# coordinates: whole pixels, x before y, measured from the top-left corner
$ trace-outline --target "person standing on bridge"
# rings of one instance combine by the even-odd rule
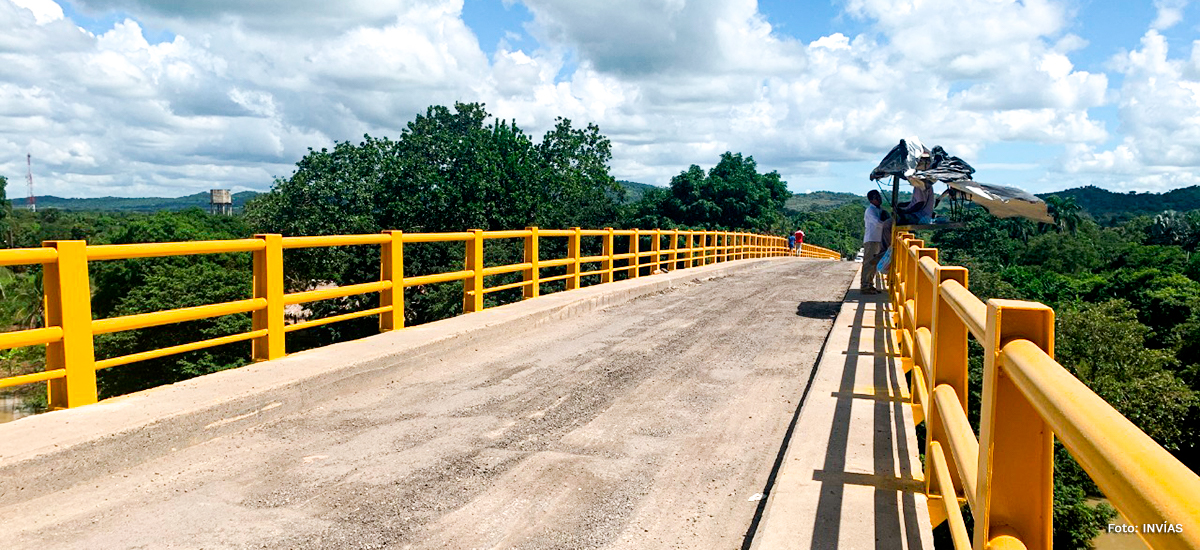
[[[881,208],[882,197],[879,191],[873,189],[867,193],[867,198],[870,204],[864,212],[863,261],[860,283],[861,292],[865,294],[876,294],[880,291],[875,287],[877,271],[877,265],[882,255],[884,248],[884,231],[885,225],[884,218],[885,214]]]
[[[796,254],[802,253],[802,246],[805,235],[803,231],[798,229],[794,232],[793,237],[795,242],[793,248]]]

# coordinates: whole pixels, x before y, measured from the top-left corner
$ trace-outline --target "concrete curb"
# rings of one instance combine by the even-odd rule
[[[303,410],[342,393],[373,386],[376,381],[406,367],[403,358],[464,345],[479,345],[548,323],[571,318],[699,280],[718,278],[780,261],[813,261],[799,258],[769,258],[721,263],[558,293],[406,329],[293,354],[282,359],[245,366],[104,401],[95,405],[31,416],[0,426],[0,507],[27,500],[136,466],[177,450],[255,426]]]

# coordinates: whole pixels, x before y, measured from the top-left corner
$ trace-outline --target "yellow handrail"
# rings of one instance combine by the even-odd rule
[[[828,259],[832,259],[841,260],[841,254],[833,250],[817,246],[807,243],[801,243],[797,250],[797,255],[801,257]]]
[[[1049,548],[1052,535],[1053,436],[1057,436],[1118,510],[1135,525],[1137,534],[1152,548],[1200,548],[1200,478],[1067,371],[1053,357],[1055,312],[1040,303],[993,299],[984,304],[968,290],[966,269],[938,264],[936,251],[905,231],[895,231],[892,242],[894,257],[887,274],[893,326],[898,329],[898,347],[906,367],[911,366],[914,420],[926,423],[926,492],[934,525],[948,519],[955,548]],[[967,338],[972,335],[985,349],[984,381],[978,438],[967,420]],[[974,518],[974,532],[969,538],[961,519],[959,495],[965,496]]]
[[[529,227],[520,230],[425,233],[382,232],[375,234],[282,237],[271,233],[248,239],[88,246],[85,241],[47,241],[42,248],[0,250],[0,266],[44,264],[47,327],[0,333],[0,349],[47,344],[46,371],[0,379],[0,388],[48,380],[49,403],[52,408],[69,408],[96,402],[96,370],[242,341],[252,340],[252,360],[272,360],[285,355],[285,333],[367,316],[378,316],[381,332],[404,327],[403,288],[463,280],[463,312],[480,311],[484,306],[484,294],[521,288],[524,299],[540,296],[542,284],[564,280],[566,290],[582,287],[584,278],[598,277],[600,283],[613,282],[621,271],[631,278],[663,268],[680,269],[717,262],[790,255],[783,237],[718,231],[563,228],[550,230]],[[244,300],[92,320],[88,262],[185,255],[252,252],[254,282],[252,296]],[[288,293],[284,289],[283,250],[321,247],[377,245],[381,250],[380,280],[331,288]],[[249,331],[101,360],[95,359],[93,338],[97,335],[250,312],[253,325]],[[466,269],[418,276],[404,275],[403,251],[405,243],[466,243]],[[286,324],[283,306],[365,294],[379,294],[378,307],[322,318]],[[524,239],[525,255],[520,262],[498,266],[483,266],[483,242],[494,239]],[[539,238],[567,238],[567,257],[544,259],[539,256]],[[521,281],[485,286],[486,277],[521,272]],[[603,254],[587,256],[581,254],[581,240],[601,241]],[[835,251],[805,245],[809,257],[837,258]],[[566,272],[544,277],[541,270],[558,267]],[[628,245],[618,253],[616,237]],[[648,238],[650,248],[641,248]]]

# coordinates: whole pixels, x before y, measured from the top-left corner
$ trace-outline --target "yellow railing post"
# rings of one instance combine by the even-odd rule
[[[656,228],[653,231],[653,238],[652,251],[654,254],[654,263],[651,269],[651,273],[661,270],[662,266],[661,241],[662,233],[660,229]]]
[[[381,331],[390,331],[404,327],[404,268],[402,231],[389,230],[383,232],[391,237],[391,241],[383,243],[381,247],[381,281],[389,281],[393,286],[389,289],[385,289],[380,292],[380,307],[392,306],[392,310],[380,314],[379,322]]]
[[[704,266],[714,262],[716,258],[716,248],[715,243],[716,233],[711,231],[706,231],[704,234]]]
[[[741,232],[737,233],[735,238],[736,250],[736,259],[745,259],[745,234]]]
[[[580,288],[581,279],[580,281],[581,266],[580,257],[582,231],[580,227],[574,227],[569,230],[573,232],[568,238],[568,256],[571,260],[571,263],[567,265],[568,272],[571,276],[566,279],[566,289],[571,290]]]
[[[953,280],[968,289],[968,271],[963,267],[939,266],[935,273],[934,300],[931,329],[932,341],[932,364],[928,367],[927,385],[931,398],[926,407],[927,423],[926,437],[927,447],[934,441],[939,442],[943,448],[949,448],[949,442],[937,408],[937,401],[932,398],[934,390],[943,385],[947,385],[955,392],[963,413],[967,415],[968,383],[968,327],[948,302],[942,299],[940,291],[941,283]],[[958,466],[954,461],[947,461],[956,493],[963,496],[967,490],[974,491],[976,487],[964,487]],[[926,475],[926,493],[930,493],[931,485],[930,478]]]
[[[904,287],[905,292],[904,301],[913,300],[916,292],[917,257],[913,248],[920,249],[924,247],[924,241],[920,239],[909,239],[906,243],[906,247],[904,251],[905,258],[903,279],[906,283]],[[916,327],[907,327],[912,331]]]
[[[678,269],[678,239],[679,235],[678,229],[672,229],[669,233],[670,242],[669,246],[670,270],[673,271]]]
[[[603,253],[606,258],[603,263],[602,283],[606,283],[613,282],[614,278],[614,262],[613,257],[615,253],[614,240],[614,228],[608,227],[604,230],[608,233],[604,234]]]
[[[639,246],[640,246],[639,240],[640,238],[638,229],[634,228],[629,238],[628,252],[633,255],[627,262],[627,278],[635,278],[639,276],[640,266]]]
[[[920,268],[921,259],[930,258],[936,263],[938,256],[937,248],[920,248],[915,251],[913,262],[913,284],[914,290],[913,299],[914,303],[911,336],[913,344],[911,361],[913,376],[911,382],[913,390],[910,395],[913,405],[914,426],[927,420],[926,408],[932,388],[927,386],[927,372],[930,366],[924,363],[923,356],[917,349],[918,332],[922,329],[929,331],[932,324],[935,287],[932,281],[924,275]]]
[[[914,329],[923,327],[929,329],[932,325],[933,311],[936,285],[920,271],[919,265],[922,258],[931,258],[934,262],[938,262],[938,250],[934,248],[921,248],[916,251],[914,266],[915,278],[915,308]]]
[[[1051,548],[1053,508],[1053,435],[1050,428],[1009,377],[1000,371],[999,356],[1003,346],[1016,339],[1029,340],[1054,358],[1054,311],[1040,303],[992,299],[987,304],[984,376],[981,409],[977,498],[978,510],[972,510],[975,519],[974,550],[996,548],[1005,537],[1015,537],[1029,550],[1047,550]]]
[[[899,232],[894,234],[891,250],[892,258],[889,266],[888,281],[889,292],[892,298],[893,308],[893,328],[903,330],[902,321],[905,282],[903,278],[905,272],[904,265],[908,255],[907,240],[912,236]]]
[[[523,291],[523,299],[528,299],[540,296],[539,239],[539,230],[537,226],[530,226],[525,229],[532,233],[524,239],[524,246],[523,263],[532,264],[531,268],[523,270],[523,282],[529,283],[522,287]]]
[[[684,269],[696,266],[696,249],[695,251],[696,243],[696,232],[692,231],[687,231],[683,232],[688,234],[688,258],[683,264]]]
[[[465,264],[465,269],[474,273],[470,278],[464,279],[463,302],[463,309],[464,313],[483,311],[484,286],[483,284],[484,252],[483,230],[479,229],[468,230],[473,234],[472,240],[466,241]]]
[[[48,403],[51,409],[72,408],[97,402],[97,392],[91,306],[91,292],[85,241],[46,241],[42,245],[57,249],[57,262],[44,264],[43,280],[45,304],[45,327],[59,326],[62,330],[62,340],[46,345],[46,370],[67,369],[66,377],[47,381]]]
[[[252,330],[268,330],[267,335],[252,340],[252,359],[256,361],[275,360],[285,355],[283,258],[282,235],[276,234],[259,234],[254,237],[264,240],[265,249],[253,252],[253,276],[254,298],[261,298],[267,300],[267,308],[252,312]]]

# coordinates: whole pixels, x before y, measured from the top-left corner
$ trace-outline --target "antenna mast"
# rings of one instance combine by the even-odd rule
[[[31,165],[31,154],[27,154],[27,172],[28,194],[27,204],[30,211],[36,212],[36,206],[34,193],[33,180]]]

